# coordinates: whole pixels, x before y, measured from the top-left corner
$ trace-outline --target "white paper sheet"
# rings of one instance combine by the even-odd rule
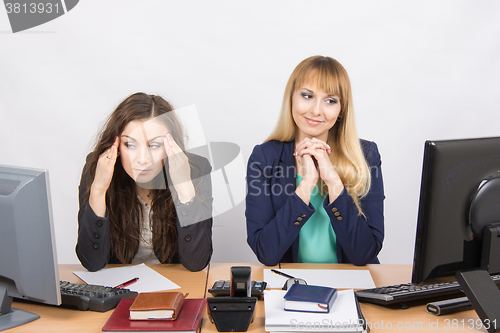
[[[327,332],[352,332],[363,330],[359,325],[358,314],[353,290],[346,290],[338,291],[338,295],[329,313],[318,313],[287,311],[284,310],[284,301],[283,297],[287,291],[274,290],[264,291],[265,315],[265,330],[269,332],[278,331],[284,332],[289,331],[299,332],[302,331]]]
[[[144,264],[138,264],[140,265],[103,269],[96,272],[82,271],[72,272],[88,284],[109,286],[114,287],[125,282],[137,277],[140,279],[136,282],[124,288],[139,292],[149,292],[176,289],[180,288],[179,286],[155,271]]]
[[[370,273],[369,270],[342,270],[320,269],[276,269],[279,271],[294,277],[304,279],[308,285],[313,285],[326,286],[339,289],[366,289],[375,288],[375,285]],[[288,278],[274,273],[269,269],[264,269],[264,281],[267,282],[267,288],[282,288],[285,282]]]

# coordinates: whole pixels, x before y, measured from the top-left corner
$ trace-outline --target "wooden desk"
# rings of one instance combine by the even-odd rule
[[[368,303],[361,303],[361,308],[372,332],[396,331],[407,332],[448,332],[452,333],[467,332],[485,332],[485,329],[476,327],[478,315],[472,310],[437,317],[427,313],[425,305],[411,306],[410,309],[404,310],[397,308],[390,308]],[[329,269],[352,270],[369,270],[377,287],[411,282],[411,265],[370,265],[361,267],[348,264],[290,264],[280,264],[281,269]],[[252,280],[263,280],[263,269],[277,268],[256,264],[211,264],[209,274],[207,286],[211,287],[215,281],[230,279],[230,266],[252,266]],[[259,299],[253,321],[249,327],[248,332],[265,332],[265,315],[264,302]],[[215,325],[209,321],[206,315],[202,325],[202,333],[209,332],[217,332]],[[209,292],[206,297],[211,297]],[[472,323],[472,328],[468,327]]]
[[[454,333],[465,332],[471,333],[478,332],[487,332],[484,328],[477,328],[478,315],[472,310],[437,317],[427,313],[424,305],[412,306],[406,310],[386,307],[368,303],[361,303],[361,308],[365,317],[371,328],[371,332],[395,331],[410,332],[450,332]],[[101,332],[102,327],[110,315],[111,311],[103,313],[91,311],[81,311],[25,302],[14,301],[13,307],[40,314],[41,318],[33,322],[8,331],[9,332]],[[259,264],[212,264],[202,272],[191,272],[180,265],[147,265],[181,286],[180,292],[189,292],[189,298],[201,298],[212,296],[205,291],[212,286],[215,281],[230,279],[230,266],[250,266],[252,270],[252,280],[263,280],[263,269],[272,268]],[[348,264],[282,264],[280,268],[339,269],[368,269],[372,276],[377,286],[390,285],[409,282],[411,278],[411,265],[370,265],[362,267],[358,267]],[[254,320],[250,325],[248,332],[264,332],[265,320],[264,302],[259,300],[255,311]],[[72,282],[83,282],[71,272],[84,269],[79,265],[60,265],[60,280],[66,280]],[[201,329],[201,333],[210,332],[217,332],[215,325],[210,322],[205,311]]]
[[[474,310],[465,311],[447,315],[439,316],[435,316],[427,313],[425,304],[413,306],[405,310],[395,307],[388,307],[367,303],[360,303],[361,308],[366,320],[371,328],[371,332],[396,331],[409,332],[435,332],[439,331],[452,333],[467,332],[471,333],[476,332],[486,332],[485,328],[475,326],[478,322],[479,318]],[[348,264],[282,264],[280,268],[337,269],[359,270],[368,269],[377,287],[411,282],[412,265],[378,265],[374,264],[360,267]]]
[[[208,277],[207,290],[213,286],[214,283],[219,280],[230,280],[230,268],[233,266],[250,266],[252,270],[252,280],[263,281],[263,270],[266,269],[277,268],[277,266],[271,267],[260,264],[239,264],[235,263],[231,264],[227,263],[214,263],[210,264]],[[250,325],[247,332],[264,332],[265,321],[264,300],[258,300],[254,314],[253,322]],[[202,324],[201,332],[218,332],[214,324],[210,322],[210,321],[206,312]],[[211,294],[207,291],[207,297],[211,297]]]
[[[57,332],[102,332],[102,328],[111,314],[112,310],[103,313],[92,311],[81,311],[77,310],[27,302],[18,301],[14,300],[12,307],[21,309],[41,315],[41,318],[32,322],[10,330],[7,332],[18,333],[25,332],[29,333],[36,332],[48,332],[52,333]],[[191,272],[179,264],[163,265],[157,264],[148,266],[169,279],[182,288],[174,290],[185,293],[189,292],[189,298],[205,298],[205,293],[208,268],[198,272]],[[85,270],[81,265],[59,265],[59,279],[66,281],[78,283],[84,283],[71,272],[76,271]],[[108,265],[107,268],[116,267],[121,265]]]

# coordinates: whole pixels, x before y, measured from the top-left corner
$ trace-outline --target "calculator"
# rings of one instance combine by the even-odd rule
[[[225,296],[230,296],[230,280],[219,280],[214,283],[212,288],[208,290],[214,297]],[[251,297],[256,297],[261,298],[265,289],[266,289],[267,283],[262,281],[251,281]]]

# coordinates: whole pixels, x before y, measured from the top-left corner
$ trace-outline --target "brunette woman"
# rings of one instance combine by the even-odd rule
[[[87,156],[79,188],[80,209],[78,216],[79,227],[76,253],[83,266],[95,272],[110,263],[181,263],[191,271],[201,270],[209,263],[212,253],[212,200],[210,176],[211,167],[205,158],[185,152],[183,129],[172,107],[166,100],[159,96],[136,93],[125,99],[110,116],[99,137],[93,152]]]

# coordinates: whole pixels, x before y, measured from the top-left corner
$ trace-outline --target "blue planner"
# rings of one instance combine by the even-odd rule
[[[284,298],[284,310],[289,311],[311,312],[328,313],[337,296],[337,289],[329,287],[311,285],[293,284],[285,295]]]

